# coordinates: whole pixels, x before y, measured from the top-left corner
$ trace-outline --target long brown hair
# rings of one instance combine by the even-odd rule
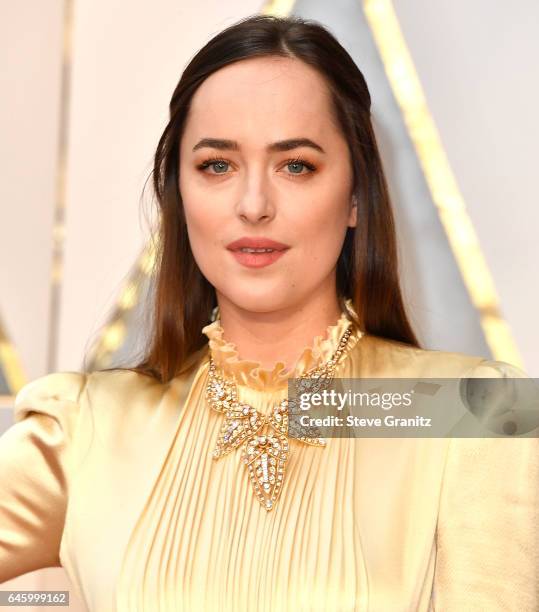
[[[191,59],[173,93],[169,107],[169,121],[158,143],[152,172],[153,186],[159,208],[159,223],[152,310],[153,322],[146,355],[132,370],[147,374],[163,382],[168,382],[184,370],[194,354],[208,341],[200,329],[209,323],[212,310],[217,304],[215,290],[202,274],[191,252],[179,184],[179,156],[180,144],[192,98],[197,89],[208,76],[227,65],[247,58],[273,56],[296,58],[317,69],[327,82],[338,124],[348,142],[353,168],[353,191],[358,206],[357,227],[348,229],[337,264],[337,292],[341,307],[349,297],[357,314],[356,325],[366,333],[419,346],[405,311],[399,282],[395,225],[386,181],[371,121],[371,99],[365,79],[348,53],[330,32],[314,21],[300,18],[256,15],[243,19],[217,34]]]

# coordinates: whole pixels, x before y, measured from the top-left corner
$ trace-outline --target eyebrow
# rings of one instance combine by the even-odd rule
[[[266,150],[269,152],[278,152],[287,151],[301,147],[309,147],[325,154],[325,152],[322,147],[313,141],[307,138],[293,138],[272,143],[266,146]],[[227,139],[207,138],[202,138],[193,148],[193,152],[204,147],[214,148],[220,150],[230,150],[239,151],[239,144],[235,141]]]

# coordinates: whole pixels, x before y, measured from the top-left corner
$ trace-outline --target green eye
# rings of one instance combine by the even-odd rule
[[[288,167],[289,173],[298,176],[312,173],[316,170],[315,166],[305,160],[298,158],[285,161],[285,167]],[[213,172],[208,174],[216,175],[221,174],[226,174],[231,164],[222,158],[211,158],[204,161],[196,167],[204,173],[209,167],[213,168]],[[306,168],[309,170],[305,173],[301,171]]]
[[[302,168],[305,167],[303,163],[298,162],[288,163],[288,168],[291,169],[292,173],[297,174],[301,173]]]
[[[224,169],[225,172],[226,171],[226,167],[228,167],[228,163],[223,161],[219,161],[212,164],[211,164],[215,170],[216,168],[217,173],[222,173]]]
[[[299,158],[295,158],[297,159],[287,160],[287,166],[289,169],[291,174],[300,175],[305,174],[309,174],[315,171],[315,166],[308,162]],[[304,173],[301,171],[305,168],[308,168],[308,172]]]
[[[213,168],[216,174],[222,174],[226,173],[229,163],[224,160],[220,159],[210,159],[205,161],[199,165],[199,169],[204,170],[209,167]]]

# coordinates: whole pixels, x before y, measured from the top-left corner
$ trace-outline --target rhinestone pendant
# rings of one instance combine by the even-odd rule
[[[318,427],[314,426],[307,428],[301,426],[297,420],[293,420],[291,424],[289,421],[289,415],[300,415],[302,412],[295,399],[285,399],[278,407],[274,408],[274,414],[277,409],[285,414],[281,416],[283,422],[286,420],[286,431],[282,431],[293,438],[314,446],[326,446],[326,441],[320,435],[320,431]],[[276,427],[270,416],[269,420],[273,427]],[[304,435],[307,430],[310,435]]]
[[[217,459],[235,449],[243,443],[242,462],[246,465],[254,493],[267,511],[272,510],[281,492],[289,453],[288,437],[291,432],[294,439],[316,446],[326,446],[326,441],[319,436],[319,429],[315,427],[305,428],[299,426],[297,418],[290,423],[289,415],[300,415],[301,411],[297,401],[286,399],[272,409],[267,416],[248,404],[239,402],[236,384],[228,381],[217,373],[214,362],[210,356],[209,376],[206,391],[206,402],[215,410],[225,415],[212,458]],[[351,333],[350,327],[344,333],[334,354],[328,362],[307,372],[296,385],[296,390],[315,392],[325,389],[333,377],[335,368],[343,353]],[[266,425],[276,432],[262,435],[261,430]]]
[[[248,439],[243,449],[242,460],[247,466],[251,483],[254,491],[261,504],[270,512],[280,493],[284,477],[286,464],[288,457],[288,441],[285,435],[276,434],[274,435],[257,435]]]
[[[277,432],[284,435],[288,435],[288,425],[289,421],[288,416],[288,400],[285,399],[279,404],[272,409],[268,415],[267,419],[269,423],[275,430]]]
[[[230,408],[226,411],[224,420],[221,426],[216,446],[213,452],[213,457],[216,459],[230,452],[243,443],[245,439],[257,433],[265,423],[265,417],[248,404],[241,404]]]
[[[206,397],[213,409],[219,412],[225,412],[235,404],[237,399],[237,395],[235,387],[226,381],[214,375],[206,391]]]

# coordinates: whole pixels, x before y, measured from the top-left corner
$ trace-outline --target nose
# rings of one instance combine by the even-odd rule
[[[256,224],[270,221],[275,215],[275,208],[266,190],[260,188],[247,190],[237,204],[236,213],[243,222],[251,224]]]

